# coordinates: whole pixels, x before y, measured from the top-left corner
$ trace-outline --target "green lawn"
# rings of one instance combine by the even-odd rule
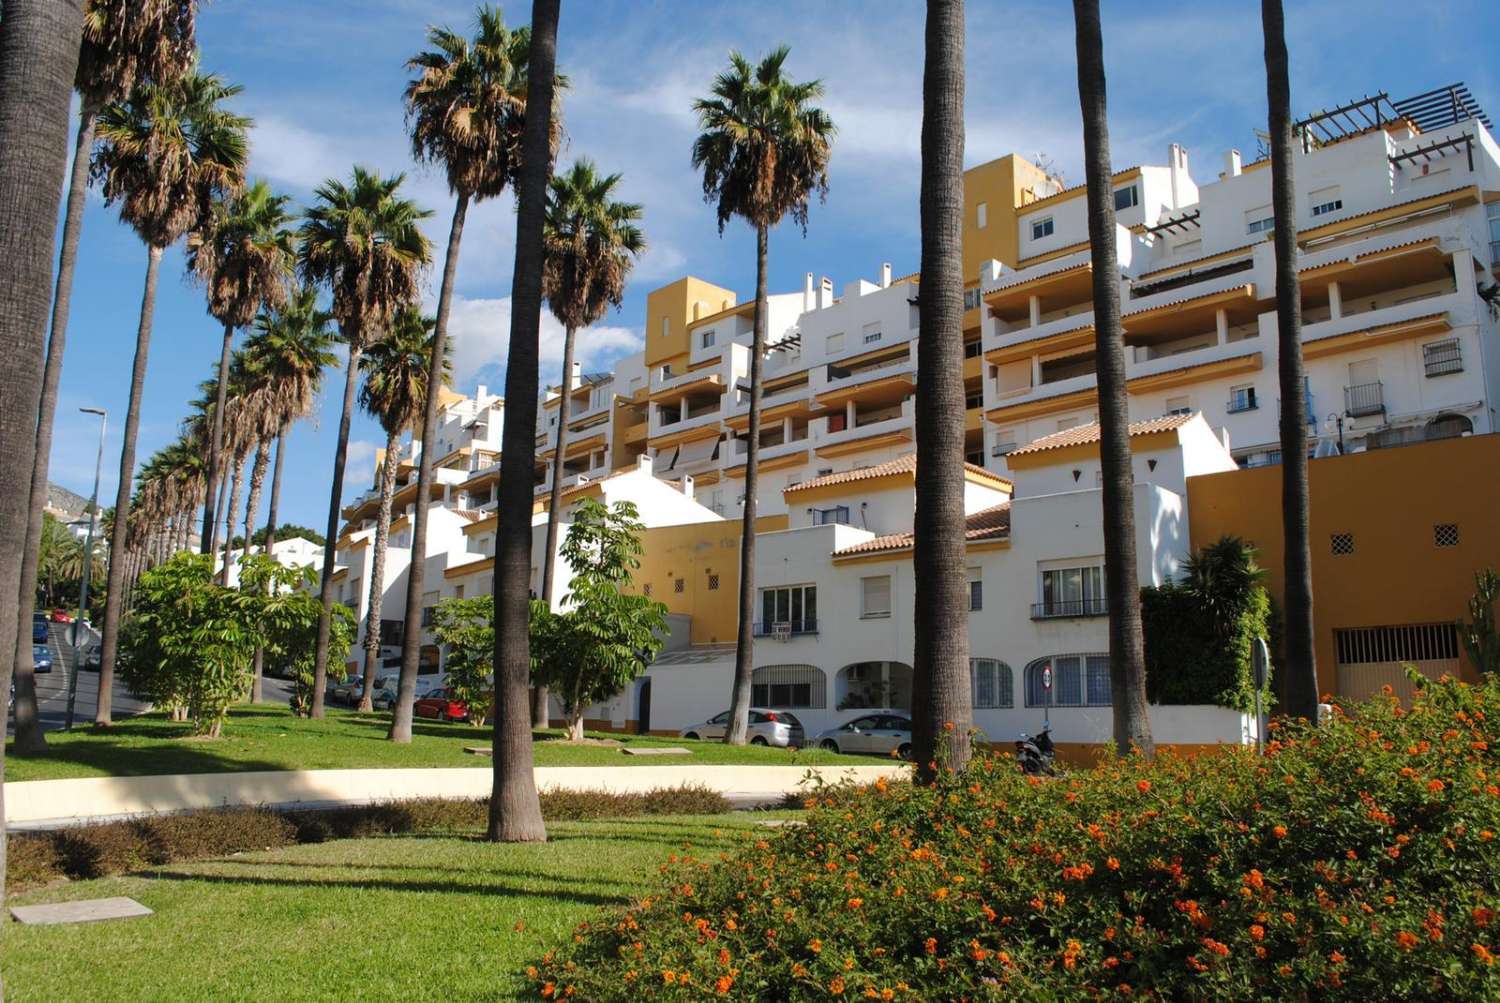
[[[655,886],[663,858],[691,843],[695,853],[710,857],[758,831],[753,815],[744,814],[552,824],[546,845],[490,845],[470,836],[423,835],[329,842],[171,866],[130,876],[74,883],[12,897],[9,905],[122,895],[133,897],[156,912],[148,918],[41,928],[7,923],[1,967],[8,1001],[310,1001],[490,1001],[515,999],[526,986],[523,970],[600,907],[627,903]]]
[[[285,706],[259,705],[234,708],[220,740],[191,739],[187,724],[168,722],[160,713],[128,719],[101,733],[84,727],[71,733],[49,732],[47,754],[23,757],[7,747],[4,779],[12,781],[115,775],[181,774],[269,770],[389,767],[490,767],[489,757],[464,753],[465,746],[489,746],[490,730],[424,720],[415,724],[412,744],[400,746],[386,741],[388,714],[363,714],[330,709],[325,719],[316,721],[294,718]],[[821,765],[889,761],[878,757],[841,756],[821,751],[726,746],[721,743],[599,733],[589,737],[614,739],[633,746],[675,745],[691,749],[691,756],[639,757],[624,755],[620,748],[562,743],[560,731],[536,732],[535,757],[537,766],[618,766],[698,764]]]

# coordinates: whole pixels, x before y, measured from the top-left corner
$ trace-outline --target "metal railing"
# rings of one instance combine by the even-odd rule
[[[1254,392],[1233,394],[1230,398],[1226,409],[1228,413],[1241,413],[1258,409],[1258,402]]]
[[[1372,383],[1345,387],[1345,411],[1347,416],[1356,417],[1383,414],[1385,410],[1383,399],[1382,384],[1377,381]]]
[[[1057,618],[1066,618],[1089,617],[1106,615],[1108,611],[1106,599],[1101,598],[1077,600],[1055,600],[1031,604],[1031,618],[1035,620]]]
[[[1423,357],[1425,377],[1433,377],[1463,371],[1462,354],[1457,339],[1451,339],[1423,346]]]
[[[801,620],[779,621],[774,621],[770,623],[756,622],[754,626],[754,635],[758,637],[771,637],[783,634],[798,635],[817,634],[818,630],[816,618],[806,618]]]

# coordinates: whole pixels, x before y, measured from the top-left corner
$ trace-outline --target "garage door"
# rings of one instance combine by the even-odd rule
[[[1346,699],[1361,700],[1379,694],[1387,684],[1405,701],[1410,699],[1416,688],[1404,672],[1409,664],[1425,677],[1435,680],[1445,675],[1459,675],[1459,644],[1455,625],[1450,623],[1430,623],[1335,630],[1338,695]]]

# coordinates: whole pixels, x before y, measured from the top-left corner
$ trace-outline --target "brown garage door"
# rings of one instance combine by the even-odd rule
[[[1425,677],[1435,680],[1444,675],[1458,676],[1459,672],[1459,644],[1455,625],[1451,623],[1429,623],[1342,629],[1335,630],[1338,696],[1354,700],[1366,699],[1379,693],[1388,685],[1404,700],[1409,700],[1416,689],[1405,673],[1405,666],[1410,665]]]

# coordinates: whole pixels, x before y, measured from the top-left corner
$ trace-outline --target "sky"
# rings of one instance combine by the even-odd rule
[[[875,279],[885,261],[900,275],[917,270],[923,8],[916,0],[811,0],[795,3],[700,0],[565,0],[559,32],[559,69],[568,76],[561,166],[583,156],[622,176],[621,196],[643,205],[648,250],[633,271],[622,307],[579,336],[579,355],[585,370],[599,370],[641,347],[647,292],[689,273],[751,296],[755,280],[753,234],[735,222],[721,235],[688,156],[697,125],[691,107],[736,48],[753,57],[786,43],[789,75],[823,81],[823,103],[837,126],[826,202],[813,206],[805,235],[791,223],[772,231],[769,256],[771,292],[799,290],[806,271],[829,276],[838,288],[857,277]],[[245,87],[232,106],[252,118],[250,171],[304,206],[324,178],[347,178],[353,164],[407,176],[402,189],[433,215],[425,226],[438,249],[445,247],[453,202],[441,172],[412,163],[401,106],[407,59],[422,49],[431,24],[469,31],[475,12],[469,0],[212,0],[203,4],[198,31],[203,67]],[[1211,181],[1230,147],[1253,154],[1267,115],[1258,4],[1251,0],[1103,0],[1112,153],[1116,167],[1165,163],[1168,143],[1186,146],[1195,178]],[[1403,0],[1318,0],[1287,4],[1293,111],[1298,116],[1384,90],[1396,99],[1462,80],[1491,115],[1500,115],[1500,74],[1492,57],[1500,10],[1494,0],[1455,0],[1419,5]],[[1012,152],[1049,159],[1071,184],[1081,180],[1082,145],[1071,14],[1067,3],[969,0],[967,27],[966,164],[975,165]],[[147,251],[94,191],[86,210],[51,461],[51,480],[87,497],[92,485],[99,424],[79,407],[109,409],[101,498],[113,501]],[[457,389],[503,389],[514,247],[514,201],[508,193],[469,211],[449,332]],[[175,438],[198,385],[215,368],[222,330],[206,313],[203,290],[186,279],[180,245],[163,262],[138,443],[138,462]],[[318,409],[289,438],[280,520],[324,529],[344,373],[329,371]],[[344,502],[367,490],[383,434],[373,420],[357,413],[351,435]],[[542,379],[556,378],[562,355],[562,329],[543,312]],[[529,21],[529,4],[502,4],[511,25]],[[441,261],[424,280],[430,308],[441,276]]]

